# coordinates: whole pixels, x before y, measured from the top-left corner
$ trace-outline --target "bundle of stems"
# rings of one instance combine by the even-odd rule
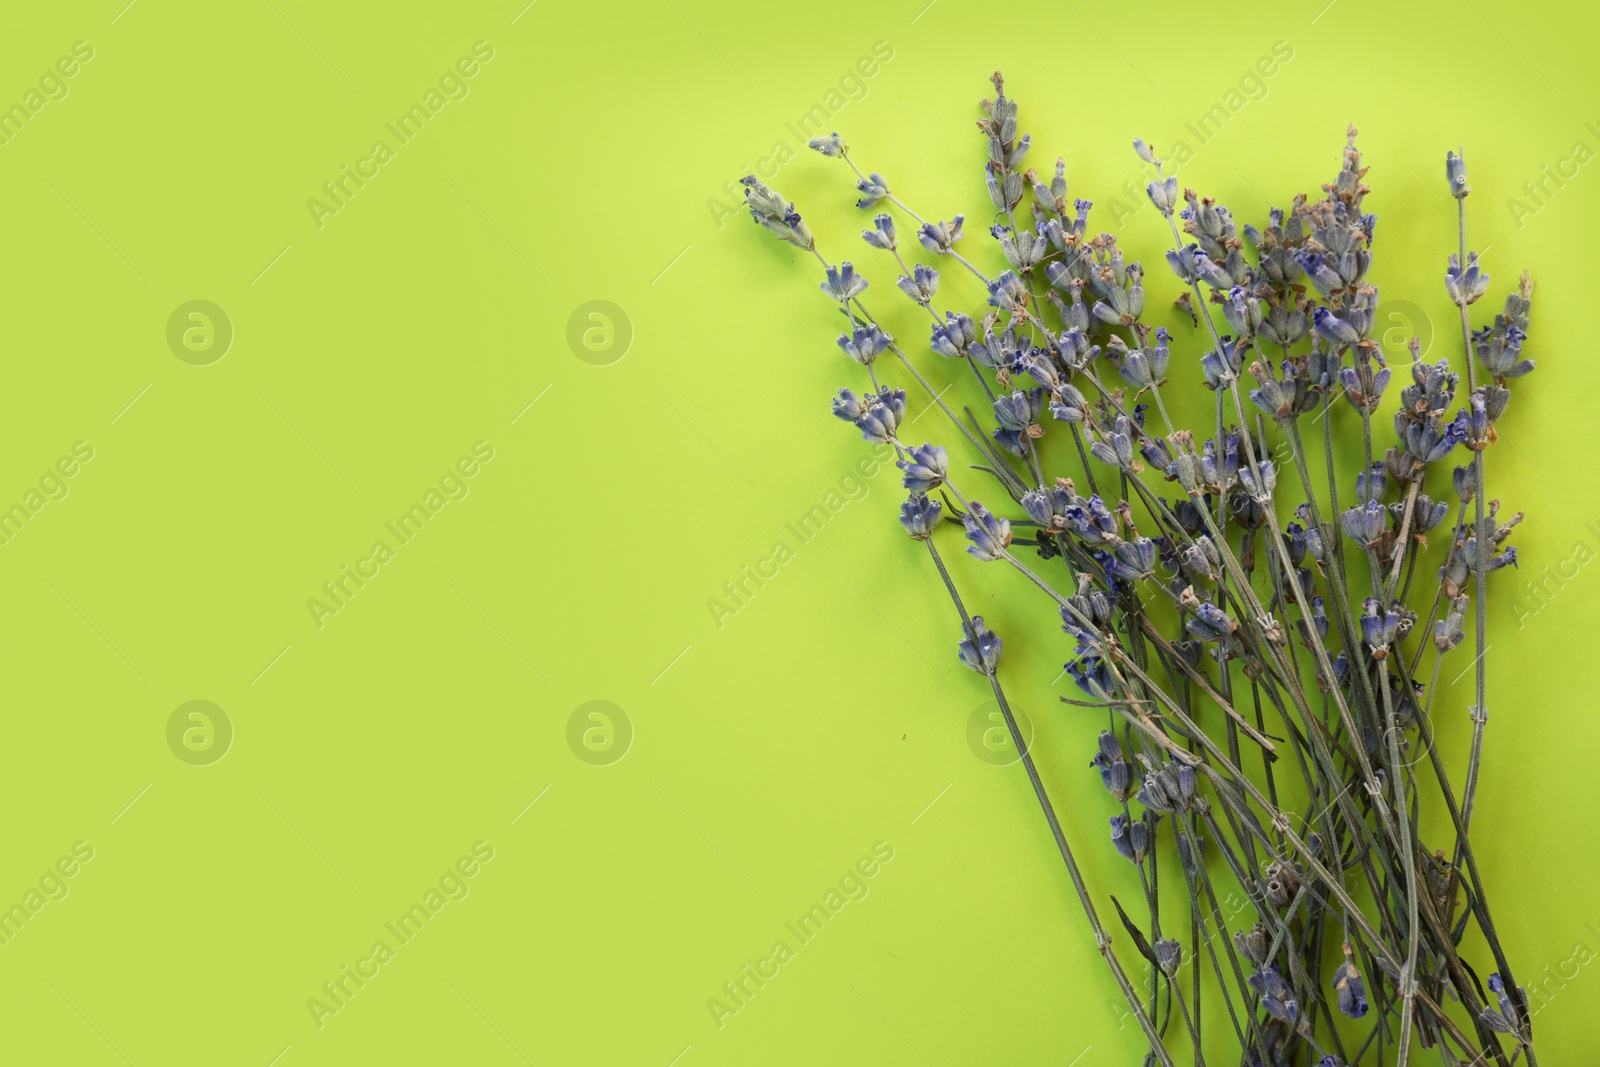
[[[839,390],[832,412],[896,453],[907,491],[900,523],[924,547],[954,609],[960,661],[984,677],[1000,709],[1103,958],[1149,1045],[1145,1063],[1171,1066],[1185,1045],[1198,1066],[1222,1043],[1245,1065],[1409,1064],[1423,1049],[1446,1065],[1536,1063],[1528,1007],[1491,918],[1489,892],[1469,838],[1487,717],[1485,605],[1488,573],[1517,561],[1505,540],[1519,521],[1485,496],[1484,461],[1516,380],[1534,367],[1522,354],[1533,286],[1526,273],[1493,320],[1474,330],[1470,308],[1490,286],[1466,240],[1467,172],[1460,153],[1447,153],[1446,174],[1461,236],[1444,281],[1459,314],[1466,404],[1451,415],[1461,377],[1447,358],[1425,363],[1416,339],[1393,417],[1394,443],[1378,454],[1373,427],[1393,372],[1374,334],[1379,301],[1368,276],[1376,217],[1362,212],[1366,172],[1352,126],[1333,182],[1239,231],[1228,209],[1185,188],[1144,141],[1133,145],[1149,171],[1148,195],[1171,235],[1166,260],[1183,289],[1176,305],[1194,328],[1196,354],[1181,377],[1214,393],[1214,420],[1198,431],[1174,424],[1164,394],[1174,337],[1146,323],[1142,265],[1125,261],[1114,234],[1089,232],[1089,200],[1068,201],[1064,159],[1049,182],[1022,167],[1030,145],[998,72],[978,126],[986,144],[985,177],[1004,269],[986,271],[958,249],[964,217],[936,221],[915,212],[878,173],[862,171],[837,132],[810,145],[849,168],[863,209],[883,208],[862,237],[895,268],[897,287],[931,319],[931,352],[966,364],[990,414],[954,410],[874,315],[855,264],[828,258],[793,205],[752,176],[743,179],[753,220],[820,263],[823,290],[848,322],[837,344],[858,365],[870,390]],[[976,559],[1017,571],[1051,617],[1036,640],[1072,644],[1067,670],[1083,695],[1062,700],[1091,718],[1082,740],[1114,804],[1107,863],[1132,862],[1146,899],[1141,920],[1111,901],[1138,962],[1120,957],[1019,728],[1001,677],[1002,638],[968,610],[939,546],[960,531]],[[1453,782],[1433,737],[1441,667],[1471,629],[1476,692],[1466,775]],[[941,445],[902,440],[908,393],[894,379],[926,395],[979,460],[958,474]],[[989,294],[979,318],[939,308],[939,261],[974,274]],[[1162,913],[1159,867],[1177,862],[1187,909]],[[1360,469],[1342,471],[1336,441],[1360,432]],[[1421,813],[1437,823],[1441,804],[1449,822],[1442,841],[1423,840]],[[1220,904],[1239,892],[1255,915],[1250,927]],[[1059,463],[1081,479],[1048,475]]]

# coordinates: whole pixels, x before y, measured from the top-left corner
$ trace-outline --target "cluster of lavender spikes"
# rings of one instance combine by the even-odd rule
[[[1198,332],[1199,374],[1215,396],[1215,423],[1199,433],[1174,426],[1163,398],[1175,338],[1146,324],[1142,264],[1127,261],[1111,233],[1089,234],[1089,200],[1068,201],[1064,159],[1048,182],[1023,164],[1031,146],[998,72],[979,124],[1003,270],[989,274],[959,250],[965,219],[928,220],[901,201],[881,174],[862,172],[837,132],[810,147],[850,166],[863,210],[879,208],[863,241],[892,258],[900,291],[929,315],[932,352],[967,364],[992,409],[992,429],[948,406],[868,308],[866,276],[824,256],[795,206],[751,176],[743,179],[753,220],[822,263],[824,292],[849,322],[837,345],[864,370],[870,390],[839,389],[831,410],[871,441],[893,445],[908,493],[899,521],[927,550],[960,619],[959,660],[985,678],[1005,718],[1101,952],[1150,1046],[1145,1064],[1174,1064],[1168,1040],[1183,1035],[1201,1065],[1203,972],[1243,1064],[1336,1067],[1435,1050],[1444,1064],[1536,1062],[1527,1001],[1502,950],[1469,837],[1485,723],[1485,579],[1517,557],[1505,542],[1522,515],[1504,518],[1485,492],[1483,462],[1516,380],[1534,368],[1523,355],[1533,285],[1526,274],[1490,324],[1474,331],[1469,310],[1491,281],[1465,243],[1465,160],[1447,154],[1448,191],[1456,199],[1461,249],[1449,257],[1445,289],[1460,311],[1466,396],[1448,359],[1424,363],[1413,339],[1410,384],[1400,389],[1393,444],[1377,454],[1372,427],[1393,375],[1373,334],[1379,293],[1367,280],[1376,223],[1353,126],[1333,182],[1241,231],[1227,207],[1184,189],[1144,141],[1133,146],[1154,175],[1147,194],[1171,232],[1167,263],[1184,288],[1176,303]],[[1107,714],[1092,762],[1115,805],[1110,844],[1137,869],[1146,900],[1145,925],[1115,908],[1149,974],[1131,977],[1103,924],[1013,716],[1000,678],[1002,639],[968,611],[936,544],[946,527],[963,529],[971,556],[1013,569],[1046,597],[1073,646],[1067,670],[1085,697],[1062,700]],[[1431,737],[1441,663],[1465,638],[1471,609],[1477,655],[1470,764],[1458,788]],[[970,468],[1010,499],[996,512],[959,486],[945,447],[902,440],[908,397],[879,371],[893,365],[983,459]],[[985,285],[991,310],[980,318],[937,308],[940,271],[908,259],[904,230],[933,258],[969,271]],[[1188,914],[1162,914],[1157,871],[1164,853],[1180,864]],[[1255,911],[1248,929],[1222,914],[1216,881],[1231,876]],[[1444,803],[1453,831],[1444,848],[1420,839],[1419,808]],[[1353,479],[1335,463],[1334,438],[1359,426],[1364,458]],[[1469,928],[1494,961],[1485,989],[1461,948]],[[1048,459],[1074,463],[1084,482],[1046,476]]]

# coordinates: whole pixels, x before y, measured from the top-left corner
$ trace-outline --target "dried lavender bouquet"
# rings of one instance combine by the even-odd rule
[[[1445,287],[1459,309],[1467,396],[1452,415],[1461,375],[1445,359],[1425,364],[1415,341],[1389,444],[1380,455],[1372,426],[1393,374],[1372,334],[1379,293],[1367,280],[1375,228],[1353,127],[1333,183],[1240,232],[1227,208],[1180,186],[1144,141],[1133,146],[1152,174],[1147,193],[1171,232],[1167,263],[1180,282],[1198,353],[1179,378],[1214,392],[1215,422],[1195,431],[1173,424],[1164,396],[1174,337],[1146,324],[1142,265],[1125,261],[1113,234],[1088,232],[1089,200],[1068,201],[1063,159],[1048,183],[1022,166],[1030,144],[998,72],[981,121],[994,236],[1008,266],[991,274],[958,250],[964,217],[932,222],[899,199],[881,174],[862,172],[837,132],[810,145],[851,168],[864,210],[888,205],[862,237],[897,270],[896,286],[930,317],[932,352],[968,364],[993,426],[946,403],[868,308],[866,276],[825,256],[793,205],[752,176],[744,179],[747,207],[759,225],[818,260],[824,292],[849,323],[836,343],[862,370],[870,391],[839,390],[831,409],[870,442],[893,445],[908,493],[899,521],[925,548],[960,622],[959,659],[989,683],[1104,959],[1150,1046],[1145,1063],[1174,1064],[1173,1045],[1205,1063],[1202,1024],[1232,1036],[1241,1064],[1334,1066],[1436,1054],[1443,1064],[1537,1064],[1526,1001],[1499,940],[1469,836],[1485,725],[1487,575],[1517,559],[1505,542],[1519,521],[1486,498],[1483,460],[1516,380],[1534,368],[1522,355],[1533,287],[1526,273],[1493,321],[1474,331],[1470,308],[1490,287],[1466,241],[1467,172],[1461,154],[1447,154],[1448,189],[1457,202],[1461,247],[1449,256]],[[1112,901],[1139,961],[1130,973],[1092,897],[1005,695],[1001,638],[967,609],[938,546],[960,528],[974,557],[1014,569],[1043,596],[1041,605],[1073,644],[1067,670],[1084,696],[1062,700],[1108,723],[1086,747],[1120,813],[1110,820],[1111,845],[1137,869],[1146,900],[1138,920]],[[1444,659],[1464,642],[1470,610],[1477,655],[1470,758],[1463,781],[1453,783],[1432,739],[1434,700]],[[908,259],[895,216],[926,252],[978,277],[993,308],[980,318],[938,309],[939,271]],[[959,474],[940,445],[902,439],[907,401],[903,375],[984,460]],[[1162,914],[1158,870],[1163,854],[1182,869],[1185,914]],[[1250,900],[1254,925],[1230,925],[1218,902],[1232,886]],[[1423,841],[1418,814],[1444,807],[1450,840]],[[1340,471],[1334,440],[1360,432],[1361,469]],[[1470,963],[1462,944],[1471,930],[1491,963]]]

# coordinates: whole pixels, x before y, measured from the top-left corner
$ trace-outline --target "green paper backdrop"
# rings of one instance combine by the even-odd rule
[[[1600,511],[1592,450],[1592,295],[1600,133],[1592,8],[1547,2],[996,6],[964,0],[777,6],[693,0],[402,5],[100,0],[11,7],[1,16],[0,149],[3,392],[0,541],[0,908],[0,1043],[6,1063],[139,1064],[1128,1064],[1140,1045],[1094,949],[1021,771],[986,749],[987,690],[954,660],[954,622],[916,547],[897,533],[895,471],[826,415],[828,394],[860,380],[837,350],[815,263],[761,235],[736,209],[733,181],[754,167],[799,203],[830,257],[859,259],[903,337],[924,331],[868,249],[842,168],[801,148],[806,121],[836,129],[920,211],[969,214],[969,250],[988,261],[976,103],[1002,66],[1042,167],[1063,152],[1070,186],[1135,255],[1159,266],[1164,227],[1142,199],[1132,136],[1192,152],[1180,175],[1252,219],[1333,177],[1347,122],[1359,125],[1379,224],[1375,273],[1391,328],[1456,354],[1441,273],[1455,235],[1442,155],[1461,143],[1472,164],[1471,230],[1500,298],[1524,266],[1539,278],[1527,378],[1488,469],[1494,496],[1525,512],[1521,573],[1496,575],[1480,841],[1503,934],[1541,1008],[1534,1024],[1548,1063],[1584,1062],[1600,990],[1592,693]],[[961,557],[956,578],[1007,641],[1009,679],[1036,732],[1035,750],[1098,897],[1138,891],[1104,842],[1110,804],[1086,766],[1099,717],[1058,703],[1064,642],[1022,584]],[[1451,767],[1463,768],[1470,678],[1450,689],[1435,719]],[[956,307],[982,303],[972,279],[945,272]],[[1174,377],[1194,377],[1192,335],[1182,330]],[[1152,268],[1159,322],[1177,285]]]

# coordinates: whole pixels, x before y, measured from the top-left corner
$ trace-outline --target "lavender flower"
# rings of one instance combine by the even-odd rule
[[[991,228],[991,235],[1000,243],[1003,255],[1012,268],[1021,271],[1030,271],[1039,264],[1049,250],[1049,241],[1042,231],[1023,230],[1015,233],[1009,226],[996,225]]]
[[[1229,290],[1235,286],[1236,280],[1230,273],[1203,252],[1196,252],[1193,257],[1194,270],[1199,279],[1217,290]]]
[[[944,484],[948,468],[947,452],[943,447],[930,444],[924,444],[906,452],[905,457],[895,464],[904,472],[903,486],[915,494],[926,494]]]
[[[853,423],[861,432],[864,439],[884,444],[896,442],[895,434],[905,411],[906,395],[904,390],[892,390],[884,386],[876,393],[868,393],[858,399],[849,389],[841,389],[833,401],[832,410],[837,417]]]
[[[1340,373],[1340,381],[1347,399],[1357,410],[1370,414],[1377,409],[1391,377],[1391,369],[1386,366],[1380,366],[1375,370],[1370,362],[1364,360],[1354,367],[1342,367]]]
[[[1204,441],[1198,463],[1201,476],[1206,485],[1219,493],[1225,493],[1238,484],[1240,436],[1235,433],[1229,433],[1224,440],[1220,451],[1214,438]]]
[[[873,173],[870,177],[862,178],[858,181],[856,187],[863,195],[857,203],[858,208],[869,209],[875,206],[882,200],[890,196],[890,191],[885,180],[881,174]]]
[[[826,279],[821,286],[823,291],[841,303],[846,303],[855,298],[868,287],[867,279],[856,274],[852,263],[846,260],[836,267],[831,265],[826,268]]]
[[[1170,359],[1167,330],[1159,327],[1155,332],[1156,344],[1150,348],[1125,350],[1119,371],[1126,382],[1137,389],[1149,388],[1163,384]]]
[[[1024,442],[1042,436],[1043,430],[1038,421],[1043,412],[1044,391],[1041,387],[1029,390],[1019,390],[997,397],[992,404],[998,428],[993,433],[995,440],[1009,451],[1020,457],[1026,454]]]
[[[1437,416],[1430,416],[1420,420],[1407,420],[1400,436],[1406,450],[1416,464],[1423,465],[1430,464],[1448,456],[1452,449],[1466,439],[1468,424],[1464,419],[1446,423]],[[1483,427],[1487,431],[1487,418]]]
[[[1239,954],[1252,964],[1258,967],[1266,962],[1268,943],[1267,933],[1261,923],[1257,921],[1249,931],[1236,931],[1233,937],[1235,947]]]
[[[1101,731],[1098,741],[1098,752],[1089,765],[1099,770],[1104,787],[1118,801],[1126,801],[1131,793],[1132,777],[1131,765],[1124,759],[1121,746],[1115,735],[1107,731]]]
[[[1280,421],[1292,419],[1316,406],[1316,394],[1311,392],[1306,378],[1302,376],[1296,363],[1286,359],[1281,363],[1282,379],[1273,376],[1271,361],[1253,364],[1251,369],[1259,378],[1259,387],[1249,393],[1251,401],[1265,413]]]
[[[1107,299],[1095,303],[1091,310],[1095,317],[1108,324],[1125,326],[1130,325],[1139,319],[1144,310],[1144,296],[1142,286],[1135,284],[1127,287],[1115,286],[1108,288],[1106,295]]]
[[[998,666],[1003,650],[1003,643],[998,635],[986,628],[982,616],[975,615],[971,617],[972,631],[970,635],[963,637],[958,646],[960,661],[970,669],[981,674],[992,675]]]
[[[812,139],[808,142],[808,147],[826,156],[837,157],[845,155],[847,150],[839,133],[835,131],[825,137],[820,136]]]
[[[978,560],[992,561],[1004,558],[1006,547],[1012,542],[1009,520],[993,515],[980,503],[973,501],[963,519],[967,537],[973,542],[966,550]]]
[[[1488,983],[1490,990],[1496,997],[1499,1005],[1498,1009],[1486,1007],[1480,1012],[1480,1017],[1489,1028],[1499,1033],[1518,1034],[1520,1030],[1520,1014],[1506,990],[1505,985],[1498,972],[1490,975]]]
[[[951,254],[956,241],[962,236],[963,215],[958,215],[948,222],[925,223],[919,230],[918,236],[921,243],[929,252],[939,255]]]
[[[896,231],[892,217],[885,213],[881,213],[874,217],[875,229],[862,231],[862,239],[872,247],[888,251],[894,251],[897,247]]]
[[[938,272],[932,268],[922,264],[916,264],[911,277],[901,276],[897,282],[900,289],[916,303],[926,306],[932,301],[938,290],[940,278]]]
[[[1178,201],[1178,184],[1176,176],[1169,176],[1163,180],[1150,182],[1147,187],[1147,192],[1151,201],[1160,213],[1164,216],[1171,217]],[[1135,145],[1143,143],[1137,141]]]
[[[1213,390],[1230,386],[1237,378],[1241,369],[1243,356],[1241,348],[1228,336],[1222,336],[1220,347],[1207,352],[1201,359],[1202,369],[1207,387]]]
[[[1117,815],[1110,819],[1112,843],[1123,856],[1136,864],[1141,863],[1148,853],[1150,837],[1147,827],[1142,821],[1133,821],[1124,815]]]
[[[1276,468],[1271,460],[1261,459],[1253,470],[1249,466],[1239,469],[1240,484],[1245,493],[1253,502],[1264,507],[1268,506],[1271,502],[1276,483]]]
[[[1166,252],[1166,256],[1169,266],[1182,282],[1189,286],[1194,284],[1202,277],[1198,259],[1203,256],[1197,245],[1190,245],[1183,248]]]
[[[1090,451],[1096,458],[1109,465],[1127,471],[1134,471],[1141,469],[1134,458],[1133,445],[1133,427],[1126,416],[1118,415],[1112,430],[1091,444]]]
[[[1082,422],[1088,414],[1089,403],[1075,386],[1065,385],[1056,390],[1050,401],[1050,416],[1063,422]]]
[[[1296,306],[1273,304],[1262,312],[1260,302],[1256,300],[1253,305],[1247,302],[1243,308],[1236,311],[1237,316],[1248,318],[1261,338],[1271,344],[1288,347],[1293,345],[1305,337],[1310,330],[1310,321],[1304,310]],[[1231,326],[1234,316],[1229,316]],[[1298,273],[1298,264],[1293,268]]]
[[[1441,653],[1452,650],[1459,645],[1464,638],[1467,600],[1464,596],[1453,599],[1451,612],[1435,624],[1434,635],[1434,644]]]
[[[1007,270],[988,285],[989,304],[1013,315],[1022,315],[1026,310],[1029,294],[1028,289],[1014,272]]]
[[[940,502],[919,493],[914,492],[902,503],[900,521],[909,536],[917,540],[925,540],[932,535],[939,523],[941,508]]]
[[[1232,636],[1234,625],[1221,610],[1211,603],[1200,603],[1185,623],[1186,630],[1200,641],[1209,643],[1226,640]]]
[[[1066,672],[1085,693],[1097,700],[1106,700],[1115,688],[1114,679],[1103,657],[1097,656],[1085,656],[1065,665]]]
[[[1454,304],[1470,304],[1475,302],[1487,292],[1490,282],[1490,276],[1479,269],[1477,252],[1469,252],[1467,269],[1463,270],[1456,254],[1450,254],[1446,274],[1446,290]]]
[[[1068,529],[1067,509],[1075,504],[1078,499],[1069,481],[1043,489],[1029,491],[1022,496],[1019,502],[1032,521],[1045,531],[1059,533]]]
[[[1463,153],[1453,152],[1447,152],[1447,179],[1452,195],[1459,200],[1465,198],[1470,192],[1466,165]]]
[[[1349,1018],[1356,1019],[1364,1017],[1369,1010],[1363,978],[1348,957],[1336,970],[1333,983],[1337,996],[1337,1006],[1339,1011]]]
[[[1193,800],[1197,789],[1197,773],[1192,765],[1184,763],[1171,762],[1155,770],[1147,769],[1143,784],[1137,795],[1137,799],[1148,808],[1158,813],[1169,814],[1185,810]]]
[[[1369,500],[1366,504],[1348,509],[1340,515],[1345,534],[1364,547],[1372,545],[1378,541],[1385,529],[1388,511],[1378,500]]]
[[[1382,502],[1385,496],[1387,480],[1384,464],[1375,464],[1370,468],[1356,474],[1356,499],[1363,503]]]
[[[809,230],[792,204],[784,200],[782,196],[769,188],[751,174],[740,180],[745,187],[745,204],[755,222],[781,239],[807,250],[813,250],[816,244]]]
[[[1157,965],[1168,978],[1174,977],[1180,968],[1182,959],[1182,949],[1180,944],[1176,939],[1167,938],[1155,941],[1151,947],[1156,959]]]
[[[1250,294],[1244,286],[1236,285],[1228,291],[1228,297],[1223,306],[1224,315],[1230,325],[1240,337],[1247,337],[1254,335],[1265,323],[1265,313],[1261,301]]]
[[[1494,440],[1488,407],[1487,388],[1481,386],[1472,392],[1468,399],[1468,406],[1461,410],[1449,426],[1449,430],[1456,439],[1472,451],[1484,451]]]
[[[869,365],[892,343],[892,338],[875,325],[856,325],[851,334],[838,336],[836,344],[856,362],[863,365]]]
[[[1359,619],[1363,639],[1370,648],[1373,658],[1380,660],[1387,658],[1390,647],[1398,637],[1403,623],[1403,618],[1399,612],[1386,609],[1376,599],[1368,598],[1363,605],[1363,613]]]
[[[1068,527],[1087,544],[1096,545],[1115,542],[1120,532],[1120,526],[1114,513],[1107,508],[1098,493],[1085,500],[1079,497],[1065,508],[1065,517]]]
[[[1112,569],[1113,576],[1124,581],[1140,581],[1150,577],[1154,572],[1158,551],[1157,543],[1148,537],[1139,537],[1117,544],[1112,551],[1113,560]]]
[[[968,353],[968,349],[976,341],[976,329],[972,319],[966,315],[953,312],[946,312],[946,322],[932,325],[931,347],[934,352],[948,358],[964,358]]]
[[[1441,525],[1448,515],[1450,507],[1443,501],[1435,501],[1425,494],[1419,493],[1413,506],[1412,529],[1416,534],[1423,534]],[[1403,505],[1396,503],[1395,507],[1403,513]]]
[[[1292,1024],[1298,1019],[1298,1006],[1291,988],[1273,964],[1249,976],[1248,981],[1261,997],[1261,1005],[1272,1016]]]
[[[1507,326],[1503,329],[1492,329],[1480,331],[1474,334],[1475,351],[1483,364],[1497,380],[1518,378],[1532,371],[1535,365],[1534,361],[1521,358],[1521,347],[1526,338],[1526,332],[1514,326]]]
[[[1314,252],[1301,252],[1296,257],[1296,262],[1322,296],[1327,297],[1345,287],[1348,283],[1346,279],[1335,266],[1336,260],[1326,254]]]
[[[832,413],[845,421],[853,423],[865,413],[867,407],[857,395],[847,388],[841,388],[832,402]]]
[[[1313,324],[1317,335],[1337,345],[1352,345],[1361,341],[1361,334],[1352,324],[1341,318],[1326,308],[1318,307],[1313,314]]]

